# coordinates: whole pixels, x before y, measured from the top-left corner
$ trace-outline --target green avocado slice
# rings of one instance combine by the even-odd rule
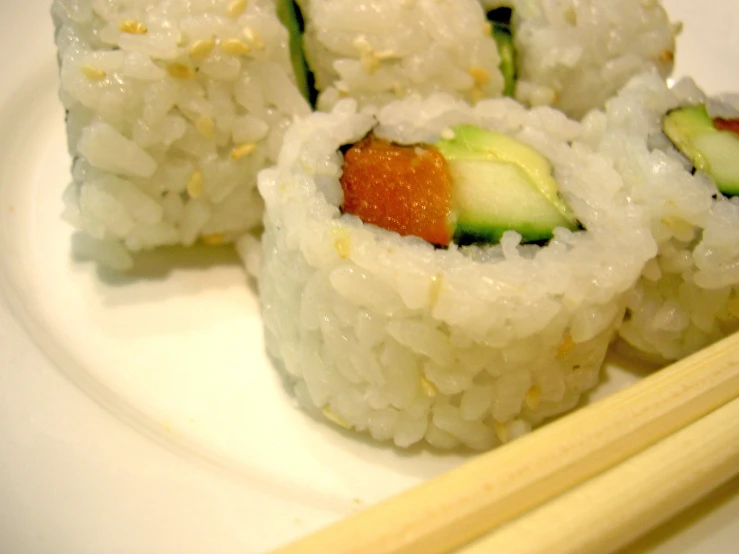
[[[452,202],[457,218],[454,241],[459,245],[477,242],[497,242],[506,230],[516,230],[526,242],[545,240],[553,237],[553,230],[560,226],[575,230],[579,225],[571,209],[559,196],[559,188],[552,174],[552,167],[548,160],[533,148],[509,136],[466,124],[453,127],[454,138],[441,140],[434,144],[446,160],[453,180]]]
[[[667,113],[663,120],[663,131],[679,151],[691,161],[695,168],[709,175],[715,182],[719,190],[726,195],[739,195],[739,135],[731,131],[717,129],[708,113],[705,105],[697,105],[677,108]]]

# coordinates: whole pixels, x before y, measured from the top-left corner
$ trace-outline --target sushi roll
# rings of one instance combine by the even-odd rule
[[[304,0],[300,2],[306,23],[304,40],[307,60],[315,76],[319,109],[330,109],[341,97],[354,97],[361,107],[372,103],[378,106],[413,93],[427,95],[438,90],[473,103],[485,98],[509,95],[530,106],[551,105],[578,119],[590,109],[599,107],[633,76],[655,66],[664,78],[672,71],[678,25],[672,25],[660,3],[637,0],[566,0],[406,0]]]
[[[267,350],[294,386],[299,405],[334,424],[404,447],[421,442],[440,448],[487,449],[525,433],[541,421],[575,407],[582,395],[598,383],[602,361],[624,313],[627,295],[656,249],[644,211],[630,203],[623,180],[607,159],[584,146],[571,144],[581,133],[580,125],[547,106],[529,110],[508,98],[481,101],[473,107],[442,93],[427,98],[413,97],[390,103],[375,115],[360,110],[353,99],[340,100],[330,113],[315,113],[289,128],[276,166],[259,173],[259,189],[265,200],[263,254],[259,283]]]
[[[591,113],[584,122],[589,143],[611,159],[624,176],[634,202],[647,208],[650,215],[652,232],[659,246],[658,256],[647,264],[637,286],[629,296],[627,316],[619,335],[643,353],[667,360],[682,358],[739,329],[739,144],[739,96],[710,98],[691,80],[684,80],[669,88],[656,73],[649,73],[633,79],[607,106],[605,111]]]
[[[658,1],[626,0],[481,0],[495,30],[502,35],[498,40],[513,61],[516,71],[515,98],[529,105],[552,105],[578,120],[590,109],[600,107],[632,77],[654,66],[664,79],[672,72],[675,49],[675,36],[680,27],[670,22],[665,11]]]
[[[61,98],[65,108],[69,149],[73,159],[73,181],[65,193],[65,218],[83,232],[84,248],[101,262],[123,269],[132,265],[131,252],[167,245],[190,245],[199,239],[212,244],[228,241],[260,224],[263,206],[256,188],[256,171],[275,160],[284,131],[294,117],[311,112],[295,74],[302,68],[291,63],[290,36],[277,11],[286,7],[271,0],[172,0],[149,2],[138,0],[54,0],[52,7],[60,64]]]
[[[499,68],[500,58],[488,24],[477,0],[304,0],[300,3],[305,24],[304,44],[307,60],[314,75],[316,88],[320,91],[317,108],[328,111],[339,99],[347,96],[356,99],[361,107],[372,104],[380,106],[398,98],[415,93],[426,95],[440,91],[471,102],[487,97],[501,96],[504,86],[504,78]]]

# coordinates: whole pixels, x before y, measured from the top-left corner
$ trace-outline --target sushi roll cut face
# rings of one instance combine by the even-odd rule
[[[739,122],[739,118],[710,117],[705,103],[680,107],[666,113],[663,122],[663,131],[679,151],[689,159],[695,168],[707,174],[715,183],[721,193],[728,196],[736,196],[739,192]]]
[[[446,247],[453,241],[457,245],[497,243],[506,231],[515,231],[527,242],[551,239],[557,226],[576,230],[577,224],[571,210],[561,198],[548,161],[534,149],[504,134],[487,131],[473,125],[458,125],[448,130],[447,139],[441,139],[434,144],[398,145],[371,135],[347,150],[342,171],[341,183],[344,194],[343,212],[357,215],[363,222],[375,224],[403,235],[415,235],[433,244]]]
[[[65,195],[65,218],[81,231],[86,249],[101,262],[120,268],[131,266],[131,252],[172,244],[190,245],[199,240],[212,244],[228,241],[260,224],[263,206],[256,189],[256,172],[276,159],[284,131],[294,115],[306,115],[311,110],[297,85],[290,56],[289,35],[279,18],[274,0],[157,1],[119,0],[100,2],[89,0],[55,0],[52,6],[60,64],[61,98],[65,108],[69,149],[73,159],[73,181]]]
[[[711,99],[690,80],[683,80],[670,89],[654,72],[636,78],[608,103],[605,111],[591,113],[584,123],[590,143],[614,161],[624,175],[634,202],[645,207],[650,215],[652,231],[659,246],[658,256],[648,263],[636,288],[629,296],[627,318],[619,332],[622,338],[645,354],[668,360],[682,358],[739,329],[739,273],[735,270],[739,259],[739,202],[737,184],[739,173],[739,102],[734,94]]]
[[[622,180],[605,159],[583,146],[571,146],[581,131],[580,125],[548,107],[529,111],[510,99],[488,100],[471,107],[445,94],[423,100],[414,97],[387,105],[376,117],[360,111],[352,100],[341,101],[330,114],[316,113],[290,127],[277,166],[260,173],[259,187],[266,204],[260,289],[267,348],[277,365],[289,376],[302,407],[333,423],[403,447],[422,441],[439,448],[465,447],[484,450],[524,433],[545,419],[574,407],[582,394],[597,384],[602,360],[624,312],[626,294],[655,250],[643,212],[629,205]],[[547,198],[548,189],[528,181],[517,161],[491,160],[484,162],[510,166],[528,195],[553,211],[560,201],[572,215],[551,226],[546,242],[525,243],[524,233],[510,229],[489,240],[458,244],[456,228],[465,217],[456,190],[459,168],[482,164],[481,153],[454,151],[460,141],[479,144],[467,135],[472,129],[493,141],[504,138],[546,164],[548,174],[557,184],[557,198]],[[399,163],[400,157],[437,188],[425,208],[431,217],[407,218],[412,188],[383,175],[383,164]],[[378,219],[368,223],[366,213],[349,214],[351,202],[391,221],[403,218],[407,229],[393,229]],[[359,175],[375,169],[369,177],[385,201],[357,192]],[[425,236],[430,218],[435,234]],[[392,188],[406,194],[385,195]],[[364,162],[353,158],[369,154]]]

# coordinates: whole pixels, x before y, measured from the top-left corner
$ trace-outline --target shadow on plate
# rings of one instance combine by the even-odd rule
[[[97,268],[98,278],[107,285],[116,287],[129,285],[144,280],[164,280],[169,278],[173,272],[180,270],[197,271],[207,270],[214,267],[233,266],[242,266],[233,245],[210,246],[198,244],[188,248],[180,246],[164,247],[156,250],[139,253],[135,256],[135,265],[130,271],[122,272],[101,266]],[[83,260],[75,259],[77,263]]]
[[[637,377],[642,378],[646,377],[658,370],[670,365],[672,362],[656,354],[650,354],[641,351],[632,346],[624,340],[619,338],[613,343],[609,349],[609,360],[617,365],[625,371]]]
[[[107,267],[92,260],[78,244],[84,239],[78,231],[72,237],[70,251],[71,263],[81,267],[92,263],[100,294],[114,303],[126,289],[141,288],[140,285],[156,285],[156,294],[167,296],[178,289],[182,293],[183,283],[191,284],[187,288],[194,292],[215,287],[226,288],[235,286],[242,287],[253,297],[257,297],[258,289],[256,278],[246,271],[233,243],[218,245],[207,245],[199,242],[190,247],[178,246],[167,246],[134,254],[134,266],[130,270],[121,271]],[[171,292],[167,282],[172,280]]]

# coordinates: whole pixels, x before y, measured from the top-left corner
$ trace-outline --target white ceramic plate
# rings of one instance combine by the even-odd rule
[[[4,0],[0,5],[0,76],[0,461],[0,552],[104,553],[260,552],[286,542],[461,463],[465,456],[431,454],[421,449],[405,453],[346,435],[301,414],[264,357],[256,298],[234,256],[228,248],[171,252],[145,257],[134,274],[123,277],[98,271],[94,265],[71,258],[71,229],[60,221],[61,193],[67,181],[69,165],[64,136],[63,111],[57,99],[56,62],[48,0]],[[708,91],[739,90],[739,76],[736,72],[738,9],[731,0],[693,3],[688,0],[664,1],[673,15],[687,23],[680,41],[677,74],[693,74]],[[712,498],[639,543],[639,548],[657,552],[739,552],[739,480],[718,490]],[[644,370],[612,360],[606,384],[596,394],[605,395],[643,376]]]

